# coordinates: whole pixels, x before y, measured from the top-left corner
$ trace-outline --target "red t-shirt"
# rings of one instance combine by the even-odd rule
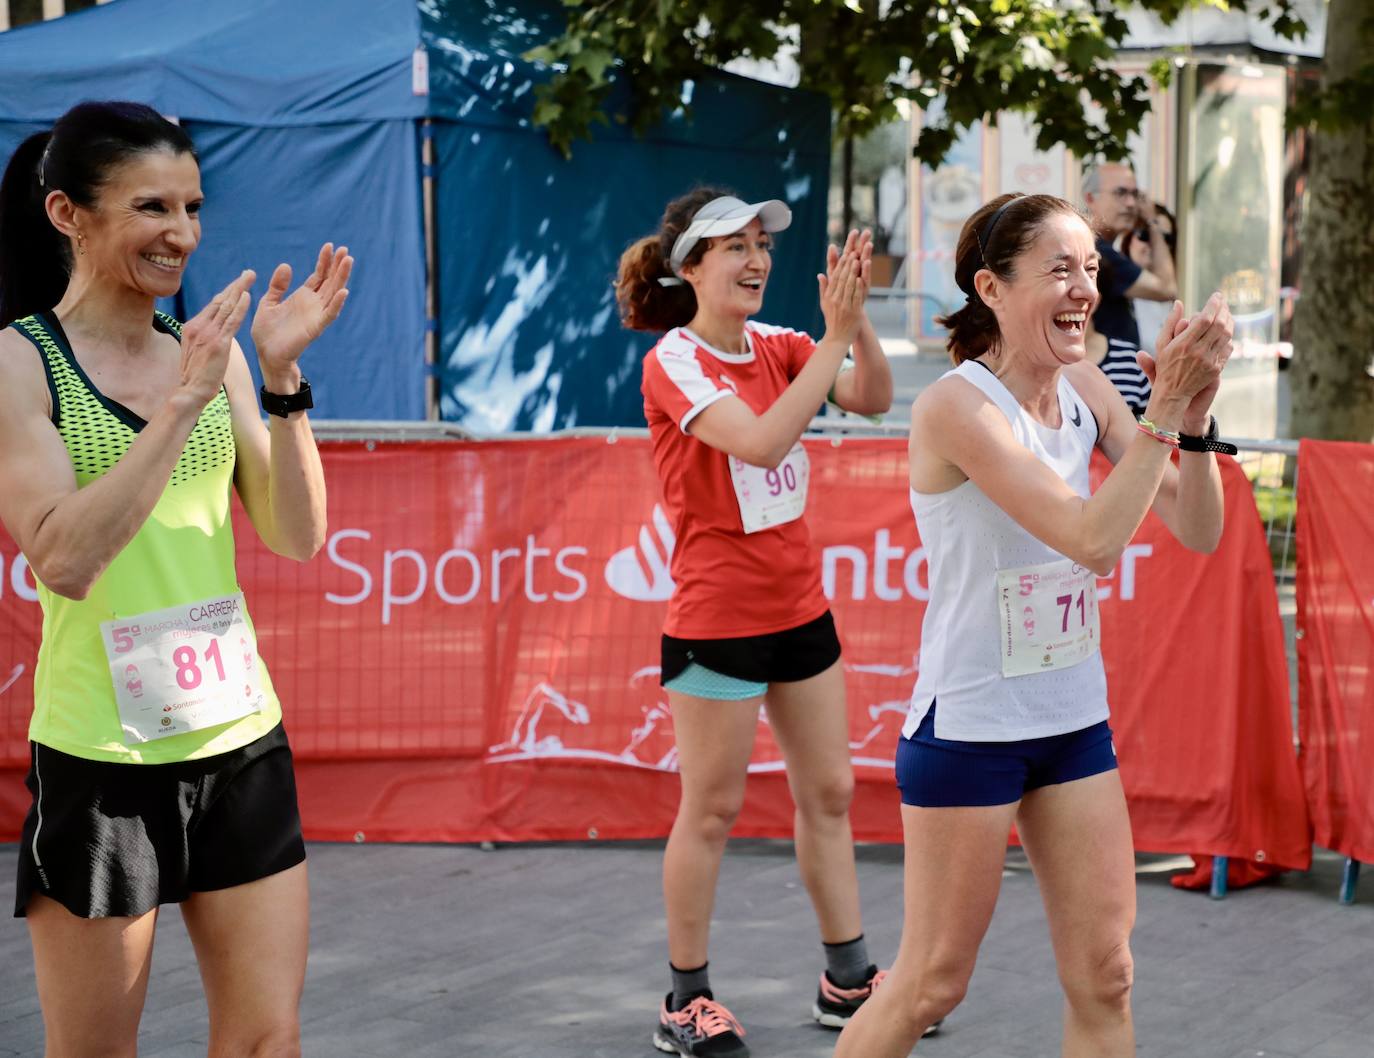
[[[757,414],[765,412],[795,378],[816,347],[804,332],[752,322],[746,324],[747,353],[731,354],[716,350],[684,327],[669,331],[644,358],[642,388],[657,470],[676,540],[670,571],[676,585],[663,631],[678,638],[707,639],[743,637],[790,629],[819,617],[829,608],[821,587],[820,569],[804,517],[746,535],[726,455],[689,434],[692,419],[715,401],[735,394]]]

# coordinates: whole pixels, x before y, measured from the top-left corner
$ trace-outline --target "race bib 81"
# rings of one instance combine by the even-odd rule
[[[261,710],[265,702],[254,635],[248,624],[241,592],[101,623],[101,633],[109,663],[125,743],[130,745],[226,723]]]

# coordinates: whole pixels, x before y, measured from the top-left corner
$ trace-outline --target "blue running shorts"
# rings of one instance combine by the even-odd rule
[[[1002,742],[972,742],[941,739],[934,735],[934,702],[913,736],[900,738],[896,755],[896,776],[903,804],[922,807],[960,807],[1004,805],[1018,801],[1025,793],[1040,787],[1065,783],[1115,769],[1118,763],[1107,720],[1074,732],[1026,740]]]

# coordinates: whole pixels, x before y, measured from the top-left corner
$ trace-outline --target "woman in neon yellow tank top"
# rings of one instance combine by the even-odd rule
[[[291,762],[278,704],[237,582],[229,504],[236,489],[257,532],[276,553],[305,561],[325,539],[325,491],[320,462],[306,418],[310,391],[297,365],[301,353],[342,310],[352,261],[344,248],[322,247],[314,273],[289,297],[290,268],[277,267],[251,325],[271,427],[264,427],[247,361],[233,337],[248,312],[253,273],[246,270],[185,326],[153,310],[156,298],[174,295],[200,238],[201,174],[185,131],[138,103],[85,103],[21,145],[5,170],[0,203],[0,516],[36,574],[44,616],[31,726],[33,804],[24,827],[15,913],[29,922],[49,1056],[134,1054],[159,904],[180,902],[207,988],[211,1054],[299,1055],[298,1007],[306,963],[308,892]]]

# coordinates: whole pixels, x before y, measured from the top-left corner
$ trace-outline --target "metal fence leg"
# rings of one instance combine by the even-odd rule
[[[1355,894],[1360,872],[1360,861],[1348,857],[1345,861],[1339,900],[1342,905],[1349,905],[1355,902]]]
[[[1213,899],[1218,900],[1225,898],[1227,891],[1227,884],[1229,868],[1229,856],[1213,856],[1211,884],[1209,896]]]

